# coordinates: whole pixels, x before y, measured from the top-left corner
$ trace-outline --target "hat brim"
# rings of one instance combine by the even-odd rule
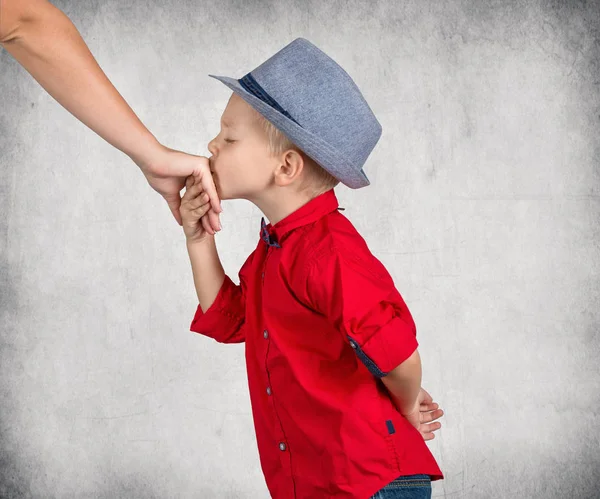
[[[370,185],[369,180],[361,167],[355,167],[351,159],[343,157],[331,146],[258,98],[245,90],[236,79],[224,76],[208,75],[220,81],[237,94],[279,129],[295,144],[310,157],[349,188],[356,189]]]

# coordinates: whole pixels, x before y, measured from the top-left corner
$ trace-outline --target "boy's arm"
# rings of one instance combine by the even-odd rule
[[[186,245],[191,264],[194,282],[199,304],[203,311],[208,310],[213,303],[224,281],[225,275],[216,247],[215,238],[206,236],[208,238],[201,242],[194,242],[186,241]]]
[[[333,248],[327,252],[321,252],[317,260],[313,261],[308,268],[306,283],[306,297],[311,307],[323,314],[344,337],[370,372],[383,381],[400,413],[414,408],[420,388],[421,378],[421,362],[417,351],[416,327],[409,311],[387,270],[373,255],[352,245],[341,248]]]
[[[217,252],[214,236],[209,235],[203,242],[186,242],[192,268],[194,282],[199,303],[193,320],[190,326],[191,331],[210,337],[221,343],[239,343],[245,341],[245,331],[243,327],[245,320],[245,301],[246,285],[245,272],[250,260],[250,256],[240,271],[240,285],[235,285],[225,273]]]
[[[387,389],[395,406],[401,414],[408,414],[413,410],[419,393],[421,389],[422,373],[422,369],[420,357],[418,350],[415,350],[411,356],[390,372],[386,376],[381,378],[381,380]]]

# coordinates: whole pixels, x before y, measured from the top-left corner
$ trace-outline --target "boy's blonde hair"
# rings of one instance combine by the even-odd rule
[[[340,181],[323,168],[288,139],[288,137],[259,113],[257,113],[259,121],[268,136],[270,153],[274,155],[280,154],[286,150],[291,149],[297,150],[301,153],[304,160],[304,169],[299,188],[299,192],[308,194],[312,198],[331,189],[338,185]]]

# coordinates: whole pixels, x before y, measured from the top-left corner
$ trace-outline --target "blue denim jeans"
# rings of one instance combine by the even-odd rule
[[[430,499],[432,493],[430,476],[423,474],[415,474],[417,475],[400,476],[373,495],[370,499]]]

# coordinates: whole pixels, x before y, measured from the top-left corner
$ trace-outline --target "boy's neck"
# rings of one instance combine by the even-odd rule
[[[263,196],[254,198],[249,200],[258,207],[273,226],[325,191],[317,192],[319,193],[309,192],[300,193],[280,187],[275,191],[265,192]]]

